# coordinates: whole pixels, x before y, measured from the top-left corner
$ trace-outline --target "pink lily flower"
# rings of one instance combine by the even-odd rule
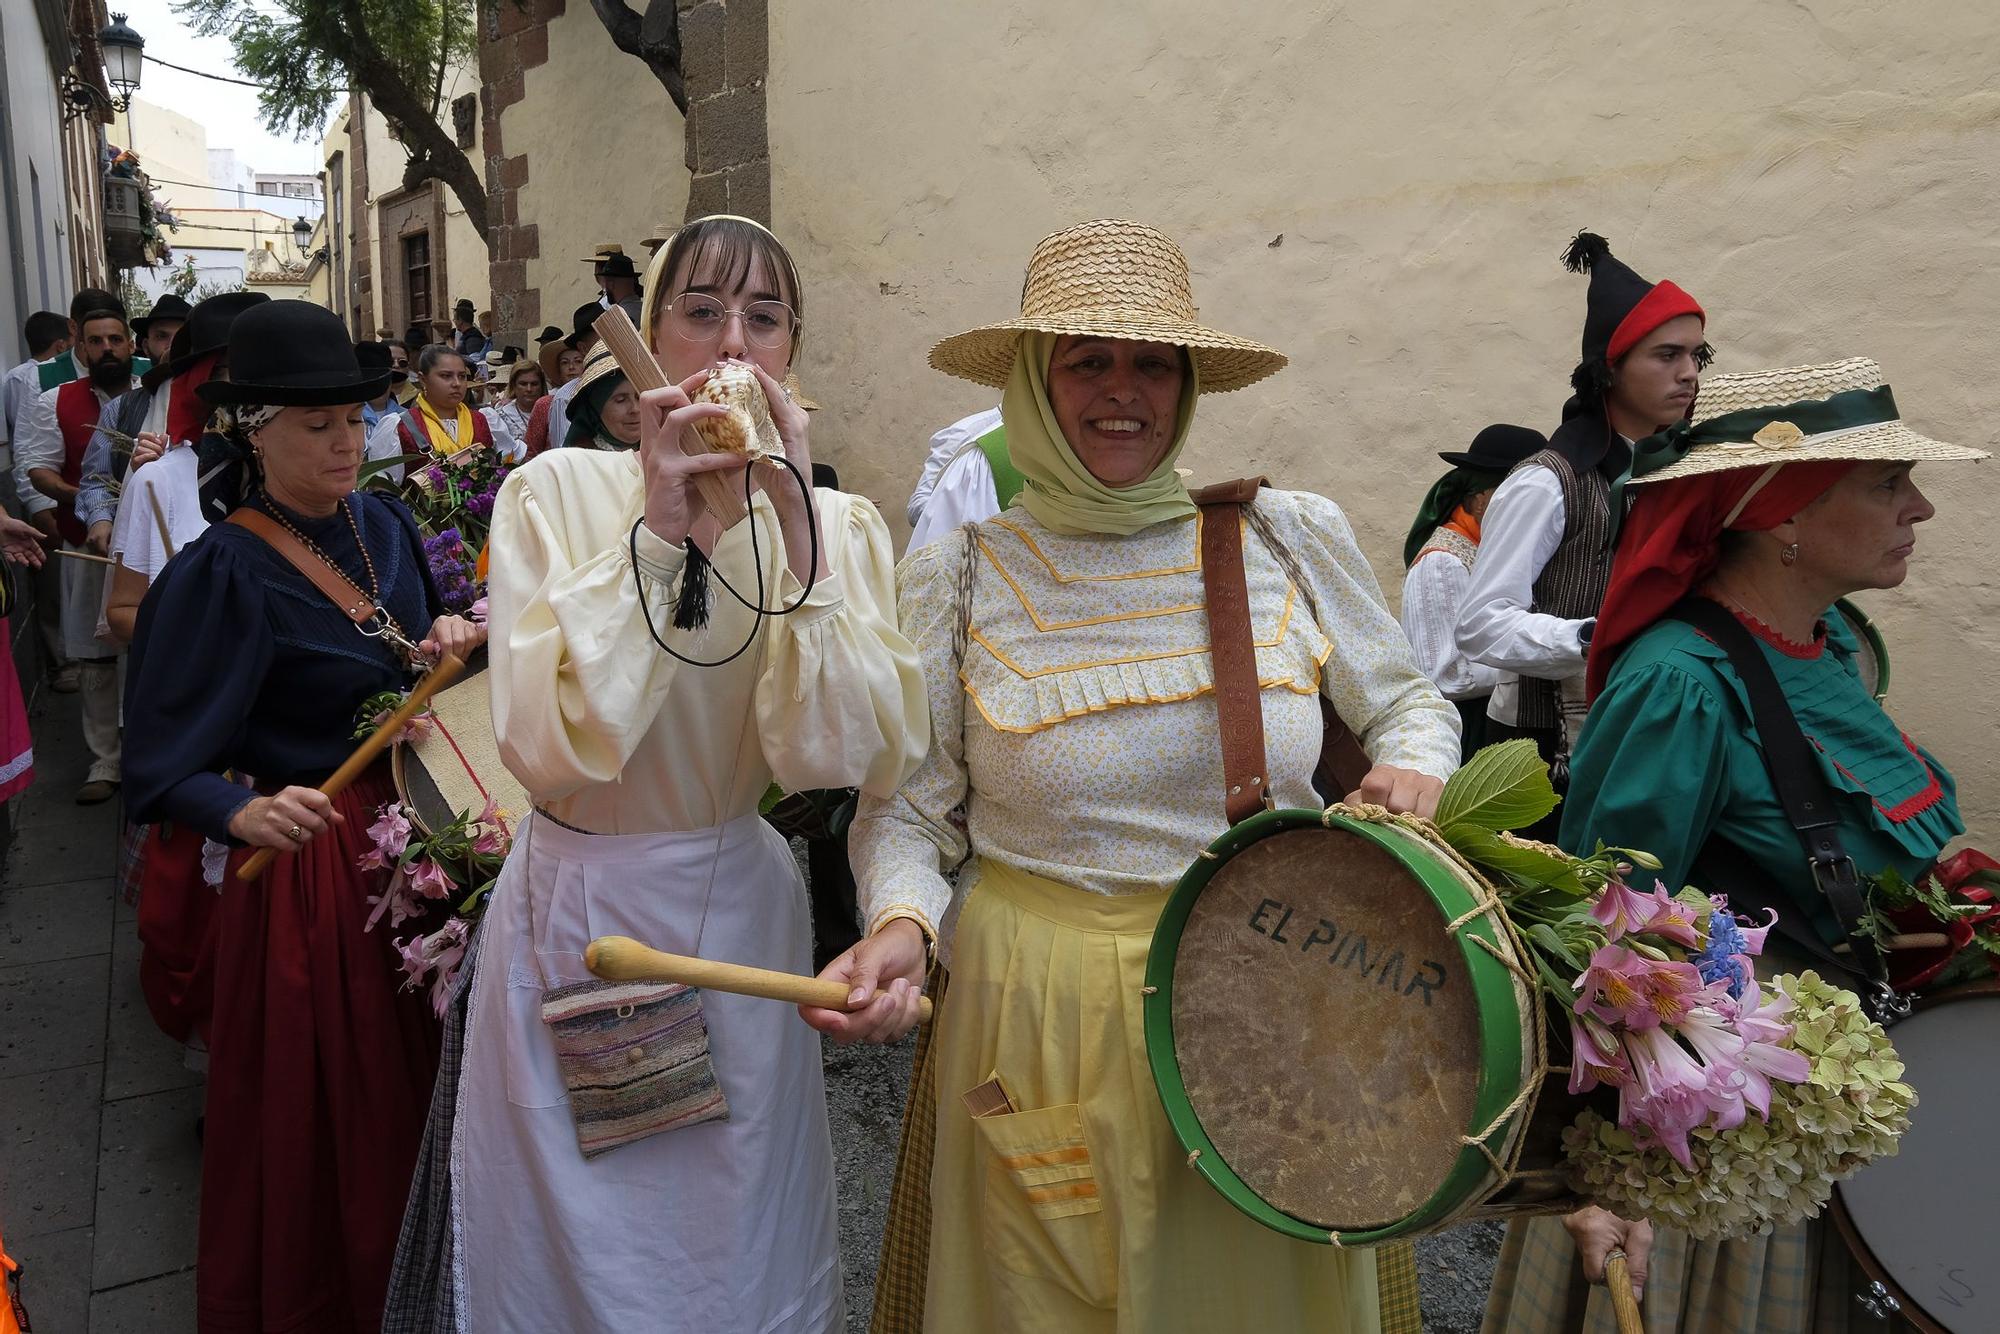
[[[413,829],[398,803],[390,802],[381,807],[376,821],[367,832],[375,846],[375,852],[390,861],[400,858],[407,845]]]
[[[1758,926],[1744,926],[1739,918],[1739,929],[1746,942],[1741,954],[1747,956],[1757,956],[1762,954],[1768,934],[1774,928],[1778,916],[1774,909],[1767,909],[1768,920]]]
[[[1791,1000],[1774,991],[1765,1003],[1741,1016],[1738,1021],[1738,1031],[1746,1040],[1740,1064],[1745,1077],[1744,1100],[1762,1118],[1768,1119],[1772,1082],[1803,1083],[1811,1076],[1810,1058],[1788,1044],[1794,1028],[1778,1020],[1791,1007]]]
[[[1745,1102],[1751,1077],[1742,1064],[1747,1043],[1725,1015],[1711,1004],[1694,1007],[1676,1029],[1676,1036],[1694,1050],[1708,1073],[1714,1124],[1718,1129],[1733,1129],[1745,1120]],[[1727,987],[1717,984],[1709,989],[1727,999]]]
[[[1663,885],[1657,883],[1648,897],[1650,917],[1631,929],[1631,933],[1658,936],[1689,949],[1700,949],[1704,942],[1701,925],[1697,911],[1667,893]]]
[[[426,899],[440,899],[449,896],[454,891],[454,884],[439,863],[427,857],[417,858],[410,868],[410,878],[413,888]]]
[[[1714,1109],[1708,1074],[1690,1053],[1661,1028],[1627,1032],[1623,1039],[1635,1078],[1620,1093],[1620,1126],[1632,1133],[1639,1147],[1663,1147],[1684,1166],[1692,1167],[1687,1135],[1707,1120]]]
[[[1633,1078],[1630,1062],[1615,1035],[1599,1021],[1586,1015],[1577,1015],[1571,1020],[1572,1052],[1569,1092],[1579,1095],[1601,1085],[1622,1088]]]
[[[1574,1009],[1577,1014],[1588,1014],[1611,1026],[1640,1030],[1681,1022],[1703,988],[1698,969],[1687,963],[1650,960],[1618,945],[1600,946],[1576,984],[1580,993]]]
[[[1615,941],[1628,932],[1638,929],[1653,914],[1653,903],[1650,896],[1630,888],[1620,880],[1614,879],[1607,882],[1602,892],[1590,910],[1590,916],[1605,927],[1607,941]]]

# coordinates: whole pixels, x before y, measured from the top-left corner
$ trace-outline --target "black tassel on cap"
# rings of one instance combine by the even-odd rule
[[[1589,273],[1596,261],[1609,253],[1608,241],[1604,237],[1588,231],[1579,231],[1562,256],[1563,266],[1573,273]]]
[[[709,561],[691,539],[685,542],[686,559],[674,608],[673,623],[675,628],[685,631],[698,629],[708,624],[711,596],[708,571]]]

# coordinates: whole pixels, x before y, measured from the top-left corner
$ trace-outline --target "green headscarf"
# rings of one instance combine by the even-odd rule
[[[1036,520],[1056,533],[1126,535],[1165,520],[1193,516],[1196,508],[1175,466],[1191,428],[1199,386],[1191,357],[1181,394],[1175,435],[1168,450],[1151,475],[1131,487],[1110,488],[1095,478],[1076,456],[1056,420],[1047,392],[1047,368],[1060,335],[1028,331],[1019,338],[1013,370],[1003,393],[1002,411],[1009,454],[1027,483],[1019,498]]]
[[[568,430],[563,443],[568,446],[613,449],[636,449],[639,442],[623,442],[609,435],[601,414],[611,398],[627,380],[622,371],[614,369],[586,385],[580,386],[572,397],[567,410]]]
[[[1497,488],[1506,475],[1505,471],[1491,471],[1457,466],[1438,480],[1427,493],[1406,539],[1404,557],[1406,568],[1412,565],[1434,531],[1449,518],[1466,499],[1482,491]]]

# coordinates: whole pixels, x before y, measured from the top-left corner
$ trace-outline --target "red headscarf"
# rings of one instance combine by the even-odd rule
[[[1769,470],[1751,467],[1694,475],[1636,488],[1640,495],[1624,522],[1600,616],[1593,637],[1587,666],[1587,693],[1593,701],[1601,691],[1619,652],[1705,579],[1717,565],[1721,533],[1726,529],[1763,532],[1791,519],[1854,468],[1856,460],[1823,460],[1784,464],[1752,495]]]
[[[212,410],[197,392],[199,386],[211,379],[223,353],[218,351],[200,358],[186,370],[172,377],[169,383],[173,386],[168,407],[167,433],[170,444],[199,443]]]

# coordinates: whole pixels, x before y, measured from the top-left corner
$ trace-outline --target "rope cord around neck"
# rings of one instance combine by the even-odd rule
[[[720,566],[710,563],[711,572],[727,591],[754,614],[752,625],[744,643],[726,657],[715,660],[700,660],[683,655],[667,644],[657,631],[646,600],[637,552],[637,533],[645,517],[636,519],[628,535],[632,573],[641,611],[648,633],[657,647],[684,664],[700,667],[716,667],[728,664],[744,654],[756,640],[764,618],[788,615],[802,608],[816,585],[821,542],[813,493],[797,466],[780,453],[766,456],[781,465],[795,478],[803,496],[809,536],[809,568],[803,591],[791,605],[774,609],[765,607],[766,584],[757,534],[752,473],[747,466],[744,471],[744,495],[753,566],[757,576],[756,602],[745,599],[720,572]],[[692,560],[698,551],[689,535],[683,542]]]

